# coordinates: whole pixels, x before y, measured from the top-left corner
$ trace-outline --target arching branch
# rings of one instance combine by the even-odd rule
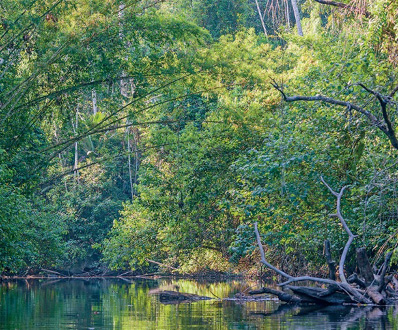
[[[347,254],[351,245],[353,241],[356,236],[352,233],[347,224],[341,213],[341,199],[345,190],[347,186],[342,187],[339,193],[335,192],[325,181],[321,176],[321,180],[323,183],[337,199],[336,212],[337,213],[330,215],[339,219],[344,229],[347,233],[349,237],[347,242],[342,253],[339,264],[339,274],[340,280],[344,283],[348,283],[344,274],[344,266]]]
[[[306,101],[310,102],[321,101],[327,103],[346,107],[346,108],[354,110],[364,115],[371,123],[379,129],[387,136],[390,141],[391,145],[396,149],[398,149],[398,141],[387,113],[387,104],[392,103],[391,96],[384,96],[379,93],[369,89],[362,84],[357,84],[376,97],[380,103],[382,114],[384,121],[382,121],[370,112],[363,108],[347,101],[343,101],[320,95],[312,96],[288,96],[284,93],[283,88],[276,83],[273,79],[271,85],[280,92],[285,102]]]
[[[294,277],[290,275],[275,267],[266,261],[265,255],[257,225],[257,222],[254,222],[254,228],[255,232],[258,246],[260,251],[261,257],[261,262],[265,265],[270,269],[274,270],[274,271],[287,279],[288,280],[278,285],[281,286],[285,286],[290,283],[304,281],[309,281],[323,283],[337,286],[346,292],[351,296],[353,300],[358,302],[368,304],[372,302],[363,295],[361,291],[357,290],[352,287],[346,282],[342,283],[329,279],[307,276]]]

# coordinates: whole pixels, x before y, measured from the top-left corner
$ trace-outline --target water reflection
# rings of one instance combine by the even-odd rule
[[[173,290],[177,288],[182,292],[221,298],[234,296],[235,293],[244,291],[250,286],[257,286],[252,283],[181,280],[160,279],[156,280],[96,280],[69,280],[51,281],[41,280],[5,282],[0,285],[0,329],[193,329],[324,329],[397,329],[397,307],[390,307],[383,309],[368,307],[348,307],[340,306],[328,307],[316,306],[294,307],[278,303],[273,300],[258,302],[241,302],[213,300],[175,305],[161,304],[156,295],[150,295],[158,290]]]

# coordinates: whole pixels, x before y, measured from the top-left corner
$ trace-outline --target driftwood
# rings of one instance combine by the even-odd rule
[[[249,295],[254,295],[261,294],[265,293],[274,295],[278,297],[281,301],[291,303],[297,303],[301,302],[301,299],[285,292],[276,290],[269,288],[268,288],[265,287],[258,290],[253,290],[248,292]]]
[[[308,301],[310,296],[313,301],[311,302],[316,302],[320,304],[338,304],[349,303],[353,302],[351,298],[344,290],[340,290],[339,287],[333,289],[327,288],[329,289],[324,289],[316,287],[289,286],[286,287],[294,292],[298,296],[302,299],[308,299]]]
[[[352,275],[348,277],[348,282],[350,283],[354,283],[358,285],[358,286],[362,288],[366,288],[367,287],[364,281],[360,280],[356,273],[353,273]]]
[[[161,302],[165,304],[177,304],[183,302],[193,302],[201,300],[208,300],[212,299],[212,298],[205,296],[201,296],[194,294],[183,293],[176,291],[160,291],[156,293],[159,297],[160,301]]]
[[[386,297],[397,297],[397,282],[395,276],[386,276],[392,252],[387,253],[380,275],[374,273],[367,256],[365,247],[357,249],[357,259],[359,274],[352,274],[347,280],[344,270],[345,261],[350,247],[353,241],[356,237],[351,231],[341,213],[341,200],[347,186],[341,188],[340,192],[336,192],[321,178],[322,182],[337,199],[336,212],[329,216],[338,218],[343,228],[348,235],[348,239],[346,243],[340,258],[338,270],[340,282],[335,279],[335,263],[332,259],[330,249],[330,242],[325,240],[325,254],[329,269],[329,279],[309,276],[303,276],[295,277],[288,274],[267,262],[256,221],[254,224],[254,228],[261,257],[261,263],[288,280],[278,285],[294,293],[292,294],[282,291],[266,288],[250,291],[250,295],[265,293],[271,294],[276,296],[282,301],[289,303],[310,303],[330,305],[337,305],[350,303],[372,305],[385,305],[395,301]],[[315,287],[293,286],[288,284],[300,281],[306,281],[322,283],[327,285],[326,289]]]
[[[42,268],[41,271],[48,273],[50,276],[59,277],[68,277],[67,275],[60,273],[56,271],[45,269]]]

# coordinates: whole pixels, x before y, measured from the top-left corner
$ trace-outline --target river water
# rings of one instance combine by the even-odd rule
[[[397,307],[380,308],[339,306],[331,307],[314,306],[300,307],[292,307],[272,299],[267,301],[253,302],[221,301],[216,298],[233,297],[235,293],[244,291],[251,287],[256,288],[259,284],[234,281],[216,281],[174,280],[161,278],[156,280],[146,279],[123,280],[119,279],[62,280],[18,280],[0,283],[0,329],[20,330],[31,329],[181,329],[318,329],[326,330],[335,329],[398,329]],[[176,304],[164,304],[159,302],[159,297],[155,294],[160,290],[178,290],[182,292],[210,296],[215,300]]]

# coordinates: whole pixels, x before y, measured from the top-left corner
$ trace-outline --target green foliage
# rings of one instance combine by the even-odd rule
[[[59,255],[63,253],[63,246],[61,242],[61,238],[65,230],[65,218],[62,213],[56,211],[52,206],[46,205],[39,199],[28,200],[17,187],[10,182],[14,176],[15,170],[8,169],[5,165],[0,165],[0,231],[1,235],[0,248],[0,272],[12,273],[26,267],[35,268],[54,267],[58,260]],[[5,151],[0,149],[2,155],[4,155]]]
[[[278,38],[261,36],[255,8],[246,1],[184,1],[151,4],[139,1],[125,1],[123,9],[115,2],[81,0],[51,3],[43,0],[26,5],[24,1],[3,1],[0,30],[3,45],[0,49],[0,222],[1,228],[0,271],[16,271],[24,267],[57,267],[74,271],[98,266],[101,259],[112,268],[144,269],[153,260],[179,267],[185,271],[229,270],[228,263],[219,268],[214,265],[219,258],[237,263],[256,248],[251,224],[258,220],[269,260],[289,260],[293,267],[320,266],[323,262],[321,251],[323,239],[330,238],[335,256],[340,253],[346,238],[338,223],[327,216],[335,209],[335,199],[320,182],[320,175],[337,191],[344,185],[350,185],[344,196],[342,209],[349,226],[359,236],[354,244],[366,246],[377,265],[385,251],[396,249],[397,200],[396,153],[386,135],[358,111],[320,102],[283,102],[279,92],[270,85],[271,79],[283,88],[286,95],[313,96],[319,94],[361,106],[381,120],[383,116],[378,100],[358,83],[392,98],[387,115],[396,131],[397,126],[396,99],[397,65],[396,5],[389,1],[379,0],[367,6],[367,11],[348,14],[345,18],[329,8],[302,3],[304,38],[281,26]]]
[[[110,237],[106,239],[102,245],[103,249],[104,258],[113,269],[123,269],[127,268],[136,269],[148,264],[147,260],[162,252],[157,237],[157,224],[146,217],[147,212],[140,207],[137,203],[126,204],[122,213],[123,219],[114,222],[113,230]]]

